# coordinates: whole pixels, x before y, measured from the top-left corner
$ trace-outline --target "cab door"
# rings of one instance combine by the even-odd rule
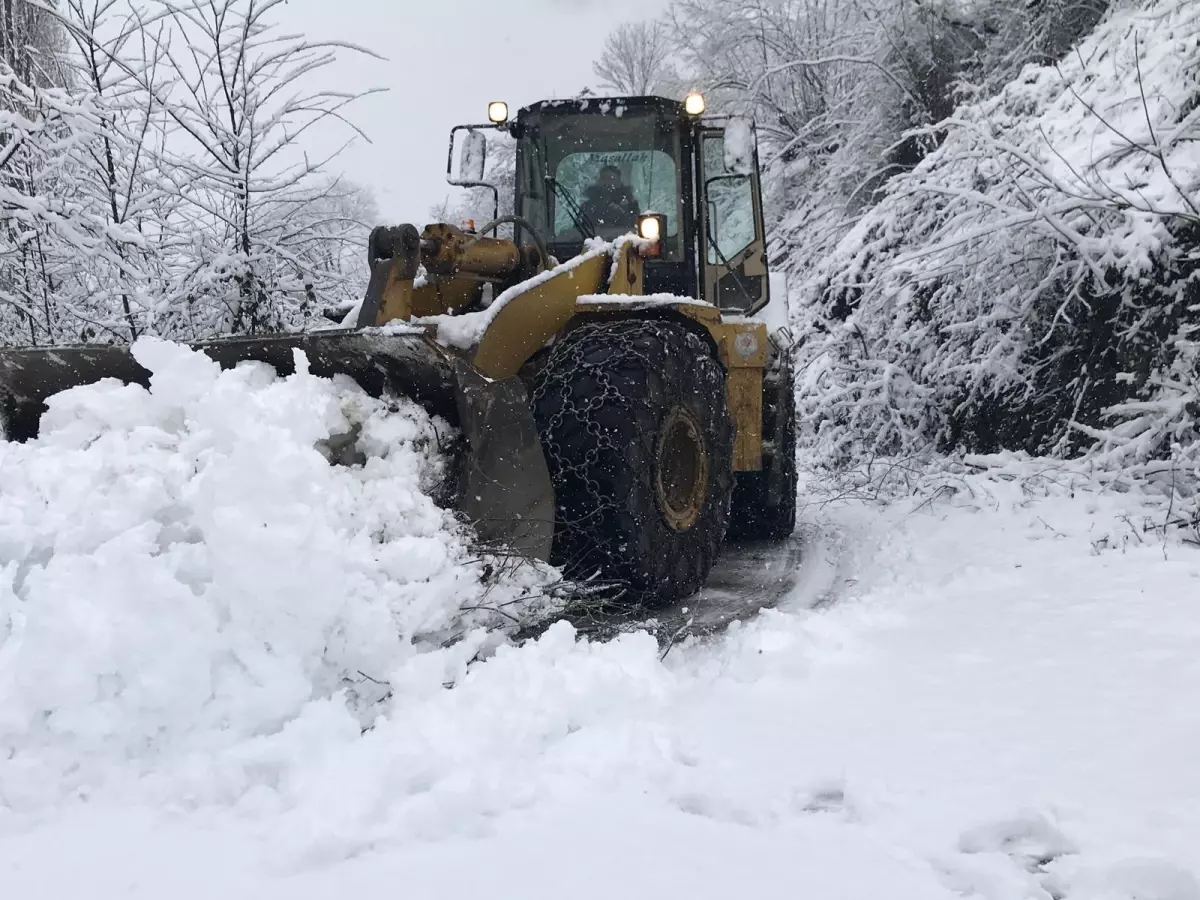
[[[729,313],[752,314],[766,304],[769,296],[766,246],[757,155],[753,125],[747,120],[731,120],[725,127],[703,127],[699,129],[698,175],[700,226],[699,254],[703,299]]]

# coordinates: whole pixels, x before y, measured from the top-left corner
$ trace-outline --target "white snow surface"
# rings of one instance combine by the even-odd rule
[[[84,728],[31,743],[22,778],[5,780],[0,817],[0,881],[7,897],[254,898],[511,896],[525,898],[975,898],[990,900],[1198,900],[1200,863],[1200,707],[1200,551],[1142,532],[1143,517],[1159,513],[1135,494],[1052,489],[967,475],[954,498],[881,507],[846,505],[806,510],[804,530],[840,533],[844,553],[806,562],[839,572],[837,589],[818,610],[803,593],[717,639],[674,646],[667,655],[643,632],[594,644],[560,623],[534,643],[505,647],[471,665],[472,643],[407,657],[390,670],[392,695],[365,733],[335,699],[279,704],[281,727],[251,734],[209,715],[180,685],[163,689],[156,711],[172,720],[189,715],[195,742],[222,746],[184,771],[160,767],[135,715],[119,720],[126,733]],[[189,607],[191,599],[149,579],[123,629],[171,629],[130,646],[120,670],[155,672],[206,651],[212,628],[156,624],[172,604]],[[123,754],[103,754],[112,771],[142,771],[141,783],[111,778],[108,789],[30,814],[22,798],[52,792],[59,756],[116,741]],[[25,670],[54,685],[113,636],[94,632],[43,646]],[[246,709],[266,686],[292,683],[284,671],[266,665],[254,673],[230,672],[228,710]],[[244,612],[261,611],[259,636],[287,647],[293,627],[269,591]],[[30,676],[2,709],[44,708],[50,694]],[[102,716],[105,701],[74,685],[76,715]],[[288,606],[314,612],[308,586],[293,585]],[[97,491],[73,477],[69,490],[80,505]],[[251,540],[235,521],[231,542]],[[118,610],[134,601],[103,593]]]
[[[515,612],[547,573],[527,568],[486,586],[463,529],[427,495],[444,468],[434,431],[451,432],[410,401],[374,401],[352,383],[311,377],[300,355],[295,375],[282,379],[262,363],[223,372],[207,357],[175,344],[148,339],[134,345],[136,359],[153,373],[150,390],[109,379],[52,397],[37,440],[23,445],[0,441],[0,822],[108,791],[174,802],[230,803],[275,780],[308,732],[356,734],[403,665],[444,667],[450,657],[422,655],[456,632],[494,622],[487,612],[463,607],[508,605]],[[319,447],[357,425],[364,464],[332,466]]]

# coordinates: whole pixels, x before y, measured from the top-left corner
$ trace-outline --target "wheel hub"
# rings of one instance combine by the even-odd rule
[[[675,407],[666,417],[660,429],[656,449],[655,494],[659,509],[669,527],[677,531],[687,530],[698,521],[703,511],[708,491],[709,463],[707,444],[699,422],[689,411],[681,407]]]

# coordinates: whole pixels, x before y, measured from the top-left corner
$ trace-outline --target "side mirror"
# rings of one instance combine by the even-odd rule
[[[731,117],[726,124],[724,134],[724,168],[729,173],[748,176],[753,174],[755,141],[753,121],[746,117]]]
[[[487,141],[485,136],[481,131],[466,131],[460,150],[458,175],[455,181],[465,183],[480,183],[484,180],[487,152]]]
[[[447,160],[446,175],[448,183],[457,187],[485,189],[492,193],[493,219],[499,218],[499,191],[496,186],[485,181],[488,141],[482,129],[491,129],[490,125],[460,125],[454,127],[451,131]],[[454,172],[457,146],[457,171]]]

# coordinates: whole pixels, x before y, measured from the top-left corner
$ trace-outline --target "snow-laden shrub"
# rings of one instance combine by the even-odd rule
[[[986,0],[961,4],[949,3],[955,17],[965,21],[978,37],[978,50],[962,72],[960,87],[967,93],[995,94],[1016,77],[1027,63],[1050,64],[1059,59],[1092,30],[1110,6],[1109,0],[1041,0],[1032,4],[1023,0]]]
[[[965,105],[936,127],[942,145],[911,172],[891,180],[884,198],[815,269],[799,312],[802,418],[818,463],[850,466],[877,455],[906,455],[930,449],[1014,450],[1066,454],[1086,448],[1099,429],[1139,409],[1128,402],[1157,402],[1166,395],[1161,374],[1189,367],[1182,349],[1199,315],[1194,292],[1200,256],[1200,55],[1200,8],[1186,0],[1144,0],[1117,5],[1094,33],[1055,66],[1031,67],[994,98]],[[1161,442],[1146,454],[1170,452]]]
[[[1077,426],[1097,442],[1088,455],[1106,469],[1124,471],[1141,482],[1158,486],[1172,500],[1164,526],[1186,532],[1193,543],[1200,545],[1200,342],[1196,339],[1200,334],[1200,278],[1194,278],[1190,285],[1192,322],[1183,324],[1166,344],[1173,351],[1169,365],[1150,374],[1139,394],[1104,411],[1104,428]]]
[[[356,694],[362,721],[372,719],[368,701],[394,687],[388,680],[407,660],[473,627],[499,625],[530,611],[550,571],[529,565],[494,577],[458,522],[429,498],[445,467],[436,447],[448,430],[411,402],[373,400],[352,383],[299,373],[282,379],[260,363],[221,372],[209,358],[177,345],[144,339],[133,346],[138,360],[154,373],[149,390],[108,380],[53,396],[37,441],[0,444],[0,809],[36,805],[49,794],[94,786],[119,762],[150,769],[196,754],[206,755],[281,730],[314,705]],[[356,433],[363,464],[333,465],[326,459],[331,436]]]

